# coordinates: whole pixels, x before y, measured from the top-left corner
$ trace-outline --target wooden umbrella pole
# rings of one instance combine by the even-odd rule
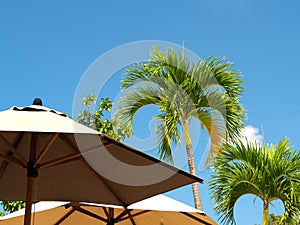
[[[30,149],[29,160],[27,163],[27,181],[26,200],[26,205],[25,212],[24,225],[31,225],[31,213],[33,196],[35,192],[35,180],[38,176],[38,170],[36,165],[35,167],[36,154],[36,150],[37,134],[32,132],[31,137],[31,142]]]
[[[24,221],[24,225],[30,225],[31,223],[31,214],[32,202],[34,191],[35,177],[28,177],[27,180],[27,184],[26,201],[25,216]]]

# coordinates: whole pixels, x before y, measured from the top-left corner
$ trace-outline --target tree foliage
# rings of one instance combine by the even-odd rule
[[[80,113],[77,120],[78,122],[96,130],[113,138],[117,140],[124,139],[126,135],[127,136],[125,132],[124,133],[122,129],[118,129],[116,133],[113,126],[113,125],[110,119],[105,118],[106,114],[107,113],[111,111],[113,104],[113,103],[110,98],[101,98],[101,100],[97,106],[95,112],[92,113],[90,110],[91,106],[96,104],[96,100],[97,100],[96,96],[90,94],[86,97],[82,99],[82,104],[87,108],[80,112]]]
[[[2,201],[0,202],[3,207],[3,209],[7,212],[11,213],[15,211],[19,210],[25,207],[25,202],[23,201]],[[4,216],[4,213],[3,214]]]
[[[135,114],[138,110],[147,105],[157,105],[161,111],[156,117],[158,121],[157,130],[157,138],[159,149],[159,154],[162,159],[172,161],[171,146],[181,142],[178,127],[183,127],[184,122],[189,123],[192,118],[196,118],[200,121],[202,128],[207,130],[211,138],[212,145],[217,146],[223,139],[224,131],[228,138],[239,136],[239,132],[243,125],[243,121],[245,118],[245,111],[239,101],[243,91],[243,83],[242,74],[233,69],[233,63],[225,61],[225,57],[208,57],[195,63],[190,62],[183,52],[177,53],[175,49],[170,48],[165,52],[155,47],[151,51],[150,58],[148,61],[135,64],[127,69],[121,81],[121,88],[126,90],[124,95],[120,101],[116,102],[116,112],[113,119],[116,124],[125,131],[131,134],[133,133],[132,126]],[[211,148],[212,153],[217,149]]]
[[[268,225],[268,214],[269,204],[274,200],[280,199],[284,203],[285,211],[282,220],[285,224],[291,223],[300,217],[300,206],[299,202],[300,198],[300,151],[292,151],[291,144],[287,139],[282,139],[277,146],[257,143],[237,141],[225,144],[217,156],[213,166],[213,173],[209,184],[216,211],[220,214],[220,220],[226,224],[235,224],[234,216],[234,207],[238,199],[245,194],[252,194],[258,197],[262,200],[264,205],[263,220],[263,225]]]
[[[269,215],[268,224],[269,225],[299,225],[300,223],[300,218],[297,219],[297,218],[292,219],[289,223],[285,222],[283,222],[283,217],[281,216],[276,215],[272,213],[272,214]]]
[[[215,57],[209,57],[194,63],[190,62],[183,51],[178,53],[171,47],[165,53],[156,47],[151,50],[150,58],[148,61],[137,63],[127,69],[122,79],[122,83],[121,88],[125,89],[124,95],[116,104],[116,110],[113,119],[117,126],[131,135],[133,132],[132,128],[134,117],[138,110],[147,105],[155,105],[159,107],[159,114],[155,117],[157,120],[156,135],[160,158],[166,161],[173,162],[171,147],[181,143],[181,133],[183,133],[183,138],[188,157],[190,173],[196,176],[196,171],[195,167],[189,128],[189,123],[193,118],[197,119],[201,123],[201,127],[207,131],[210,136],[211,142],[210,154],[207,160],[207,165],[211,162],[218,147],[224,140],[225,135],[228,138],[237,137],[242,126],[245,115],[245,111],[239,102],[243,89],[243,81],[241,73],[233,69],[233,64],[230,62],[225,62],[225,58]],[[199,191],[197,184],[193,184],[193,191],[197,208],[202,209],[200,201]]]

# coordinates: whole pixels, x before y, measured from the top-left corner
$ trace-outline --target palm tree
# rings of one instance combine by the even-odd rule
[[[282,139],[277,146],[256,143],[237,141],[223,145],[222,149],[216,157],[213,167],[213,172],[210,183],[209,183],[216,210],[220,215],[220,220],[226,224],[236,224],[233,216],[235,204],[240,197],[246,194],[252,194],[263,200],[263,219],[262,225],[268,225],[268,218],[269,206],[273,200],[281,199],[285,207],[285,212],[283,218],[285,225],[299,219],[300,213],[299,201],[300,197],[300,151],[296,152],[291,149],[291,143],[286,139]]]
[[[156,132],[160,158],[173,163],[171,147],[181,142],[180,132],[177,128],[181,127],[185,146],[188,158],[188,163],[191,174],[196,175],[196,171],[189,128],[189,124],[192,118],[196,118],[200,121],[202,128],[207,130],[211,138],[211,143],[210,160],[218,146],[224,138],[225,133],[228,138],[237,136],[242,126],[245,115],[243,107],[238,103],[242,92],[242,79],[240,73],[232,69],[232,63],[228,62],[224,62],[224,58],[215,58],[209,57],[204,60],[199,60],[195,65],[189,62],[183,51],[178,55],[174,49],[169,48],[165,53],[155,47],[151,50],[150,59],[146,62],[138,63],[128,68],[125,73],[121,82],[121,88],[126,90],[121,100],[116,103],[116,108],[113,114],[115,126],[128,133],[132,133],[132,125],[134,117],[138,110],[147,105],[154,105],[158,106],[160,111],[156,118],[158,122],[156,128]],[[196,208],[202,209],[202,206],[198,184],[192,185]]]

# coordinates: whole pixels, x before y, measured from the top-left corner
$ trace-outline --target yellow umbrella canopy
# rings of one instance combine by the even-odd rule
[[[203,180],[160,161],[142,152],[121,143],[76,122],[59,112],[40,105],[34,105],[26,107],[16,107],[0,112],[0,200],[23,200],[27,202],[26,214],[24,224],[30,225],[30,213],[32,201],[80,201],[127,206],[133,203],[158,194],[195,182],[203,182]]]
[[[207,215],[203,212],[166,196],[162,195],[158,195],[133,204],[124,209],[123,207],[103,204],[80,203],[60,202],[37,202],[33,208],[36,212],[32,215],[36,224],[51,225],[71,225],[78,224],[101,225],[158,225],[162,224],[167,225],[181,225],[185,224],[192,225],[216,225],[216,223]],[[0,224],[5,225],[15,225],[20,224],[23,220],[24,214],[24,210],[19,211],[0,218]]]

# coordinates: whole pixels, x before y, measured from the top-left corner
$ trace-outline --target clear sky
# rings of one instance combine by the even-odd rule
[[[296,149],[300,149],[299,89],[298,85],[300,77],[299,67],[300,37],[300,2],[296,0],[281,1],[237,0],[199,0],[177,1],[162,0],[140,1],[80,1],[76,0],[68,1],[12,1],[0,1],[0,74],[1,78],[0,99],[0,110],[4,110],[14,105],[30,105],[35,97],[41,97],[47,106],[72,114],[73,102],[77,87],[86,70],[97,58],[118,46],[133,42],[147,40],[165,41],[185,46],[201,57],[212,56],[226,56],[235,63],[235,68],[243,73],[245,81],[245,90],[242,103],[248,111],[248,125],[260,129],[251,133],[258,136],[263,126],[266,142],[277,143],[282,137],[288,137]],[[261,222],[261,202],[257,199],[254,204],[252,198],[243,197],[236,208],[236,217],[238,225],[251,225]],[[119,91],[119,74],[111,78],[111,83],[104,88],[99,97],[115,97]],[[193,204],[190,186],[167,194],[192,206]],[[213,211],[213,205],[209,198],[207,186],[202,185],[202,196],[204,203],[204,210],[215,219],[217,218]],[[137,132],[148,128],[149,121],[143,121],[136,125]],[[196,152],[205,149],[205,139],[200,137]],[[208,181],[210,172],[206,170],[202,172],[198,170],[198,175]],[[282,209],[273,211],[282,214]],[[99,74],[100,78],[107,75]]]

